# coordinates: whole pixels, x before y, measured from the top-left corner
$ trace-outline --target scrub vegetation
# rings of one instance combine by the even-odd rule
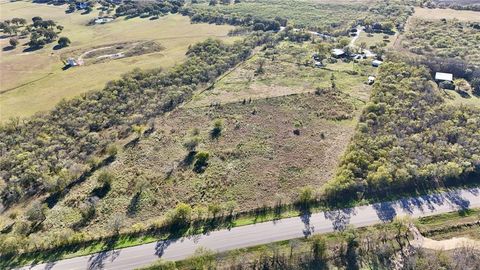
[[[365,108],[353,140],[344,156],[336,177],[324,187],[325,194],[333,202],[347,198],[360,200],[366,197],[383,196],[401,192],[431,189],[449,185],[459,185],[474,181],[478,176],[480,162],[477,150],[480,146],[477,139],[480,121],[478,107],[451,106],[445,103],[441,92],[432,81],[428,70],[423,67],[412,66],[400,61],[387,63],[380,69],[378,82],[373,87],[371,98]]]
[[[402,44],[406,48],[411,52],[422,55],[439,57],[444,58],[456,58],[464,60],[470,64],[480,65],[480,22],[462,22],[455,20],[448,20],[444,19],[440,20],[430,21],[419,19],[412,19],[410,28],[406,34]]]
[[[289,25],[298,28],[306,28],[324,33],[329,33],[335,35],[345,35],[349,29],[361,23],[367,26],[377,23],[394,26],[402,27],[406,21],[409,15],[413,12],[413,8],[402,4],[400,1],[389,1],[388,3],[372,1],[370,7],[359,3],[334,3],[329,1],[320,3],[312,1],[288,1],[284,0],[252,1],[246,0],[239,3],[235,3],[212,5],[205,3],[193,4],[191,8],[199,21],[206,21],[218,23],[224,23],[232,21],[236,24],[241,24],[243,18],[276,20],[283,26]]]

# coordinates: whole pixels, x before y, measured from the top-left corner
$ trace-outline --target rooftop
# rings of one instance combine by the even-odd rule
[[[332,52],[334,55],[341,55],[345,54],[345,51],[342,49],[333,49]]]
[[[436,72],[435,76],[435,80],[448,81],[453,81],[453,74],[449,73]]]

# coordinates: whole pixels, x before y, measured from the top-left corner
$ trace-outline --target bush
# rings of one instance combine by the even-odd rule
[[[68,39],[70,38],[64,37],[60,37],[58,41],[58,45],[61,47],[65,47],[70,46],[68,45],[72,42]]]
[[[455,89],[455,85],[452,82],[448,81],[443,81],[439,83],[439,87],[443,89],[453,90]]]
[[[11,46],[15,48],[19,43],[18,39],[16,38],[10,38],[9,43]]]
[[[200,173],[204,172],[206,168],[208,165],[209,153],[207,152],[198,152],[195,156],[194,172]]]
[[[106,170],[102,170],[99,174],[97,178],[98,183],[99,183],[103,186],[110,186],[114,179],[114,175],[110,172]]]
[[[219,119],[218,119],[214,121],[214,124],[212,129],[210,133],[211,137],[215,139],[216,138],[218,138],[221,134],[223,127],[223,121]]]

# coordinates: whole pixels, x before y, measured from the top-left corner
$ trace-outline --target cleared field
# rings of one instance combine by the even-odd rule
[[[11,2],[1,1],[1,20],[17,17],[21,17],[30,20],[33,16],[40,15],[45,19],[52,19],[65,27],[61,35],[69,37],[72,42],[70,47],[59,50],[52,49],[55,44],[51,44],[40,50],[24,53],[21,45],[16,50],[0,51],[0,67],[1,71],[0,90],[0,108],[1,122],[15,116],[23,117],[31,115],[36,112],[50,109],[63,98],[70,98],[82,93],[96,89],[101,89],[108,81],[119,78],[123,74],[135,68],[150,68],[169,67],[182,61],[189,45],[211,37],[215,37],[226,40],[235,40],[226,35],[232,27],[203,24],[190,24],[189,18],[178,15],[171,15],[155,20],[141,19],[137,18],[129,20],[119,19],[103,25],[86,26],[87,22],[98,14],[96,10],[85,16],[79,13],[65,14],[65,6],[57,6],[34,4],[26,2]],[[61,59],[71,51],[86,51],[98,46],[139,40],[146,41],[154,41],[163,47],[162,51],[145,54],[89,65],[61,70],[64,65]],[[0,39],[0,48],[8,45],[8,39]],[[22,44],[29,40],[23,39]]]
[[[388,35],[377,33],[367,33],[364,31],[362,31],[359,36],[355,43],[358,47],[362,42],[366,42],[367,48],[381,44],[386,43],[386,47],[389,47],[393,45],[393,41],[395,40],[396,36],[397,35]]]
[[[460,21],[480,21],[480,12],[474,11],[465,10],[443,9],[433,9],[416,7],[413,17],[429,20],[436,20],[445,19],[449,20],[456,19]]]
[[[187,106],[192,107],[206,106],[251,100],[305,93],[313,93],[318,88],[327,88],[331,86],[331,75],[335,75],[335,82],[339,90],[360,100],[367,101],[370,93],[370,88],[366,83],[368,75],[372,75],[376,72],[370,65],[368,61],[357,63],[351,62],[347,63],[342,61],[332,64],[327,64],[325,68],[316,68],[311,65],[305,65],[315,51],[313,45],[306,43],[300,45],[284,41],[273,50],[259,53],[228,75],[217,82],[214,89],[197,94]],[[257,70],[261,64],[263,72],[257,75]]]

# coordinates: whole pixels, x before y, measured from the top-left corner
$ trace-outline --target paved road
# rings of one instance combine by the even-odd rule
[[[346,209],[318,213],[291,218],[234,228],[230,230],[221,230],[212,232],[208,234],[168,241],[161,241],[144,245],[75,258],[34,266],[25,267],[21,269],[66,269],[70,270],[81,269],[132,269],[148,265],[161,258],[167,260],[179,260],[191,256],[198,247],[203,247],[220,252],[278,241],[304,237],[313,234],[330,232],[343,229],[349,224],[358,227],[366,226],[391,221],[395,216],[406,215],[414,217],[420,217],[449,212],[464,208],[480,208],[480,188],[471,188],[400,200]]]

